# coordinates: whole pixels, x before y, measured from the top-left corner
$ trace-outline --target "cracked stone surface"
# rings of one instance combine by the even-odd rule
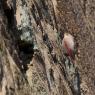
[[[94,54],[95,48],[95,12],[95,1],[93,0],[37,0],[1,0],[0,3],[0,95],[95,95],[95,63],[95,52]],[[69,33],[74,36],[75,44],[75,58],[76,59],[72,60],[69,55],[65,53],[63,48],[62,41],[64,37],[64,33]]]

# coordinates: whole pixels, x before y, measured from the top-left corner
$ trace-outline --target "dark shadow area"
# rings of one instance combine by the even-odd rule
[[[25,54],[30,54],[34,52],[33,47],[34,45],[28,42],[19,40],[18,43],[19,51],[23,52]]]
[[[78,68],[76,68],[75,73],[74,83],[72,87],[71,87],[73,94],[74,95],[81,95],[80,86],[80,76],[78,70]],[[75,85],[77,86],[74,86]]]
[[[8,26],[10,29],[13,23],[14,17],[14,12],[13,8],[9,9],[11,8],[6,8],[8,9],[4,9],[4,12],[7,18],[8,24]]]
[[[20,69],[21,71],[26,72],[27,68],[28,70],[27,64],[29,64],[32,59],[34,52],[33,48],[33,44],[23,41],[20,40],[20,35],[21,35],[19,30],[17,28],[17,22],[15,16],[16,9],[15,9],[12,7],[9,8],[6,2],[6,1],[1,2],[3,3],[3,7],[4,13],[5,16],[7,21],[7,25],[5,26],[7,26],[7,30],[4,30],[4,32],[2,32],[2,35],[6,38],[6,47],[9,47],[9,51],[14,60],[16,64]],[[15,50],[17,51],[15,55],[14,51]],[[9,40],[9,44],[7,41],[7,40]],[[16,6],[15,4],[14,6]]]
[[[18,48],[19,50],[18,51],[20,59],[22,62],[23,67],[23,71],[26,72],[27,68],[28,70],[27,64],[29,64],[32,59],[34,52],[33,48],[33,44],[23,41],[19,40],[18,43]]]

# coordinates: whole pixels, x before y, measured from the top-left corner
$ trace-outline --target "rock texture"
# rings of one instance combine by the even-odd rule
[[[95,95],[95,73],[94,75],[95,69],[95,52],[94,54],[95,48],[95,20],[94,22],[95,16],[95,0],[0,0],[0,95]],[[69,55],[65,53],[63,48],[62,41],[64,37],[64,33],[69,33],[74,36],[75,44],[75,57],[73,61]]]

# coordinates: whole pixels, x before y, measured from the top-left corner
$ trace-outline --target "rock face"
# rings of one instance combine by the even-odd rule
[[[0,0],[0,95],[95,95],[95,67],[95,52],[94,54],[95,48],[95,12],[95,0]],[[68,54],[64,52],[64,47],[63,49],[62,41],[64,37],[64,33],[69,33],[74,36],[75,46],[75,58],[72,60]]]

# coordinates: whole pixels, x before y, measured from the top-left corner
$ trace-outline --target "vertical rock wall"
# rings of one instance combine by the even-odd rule
[[[95,24],[94,20],[95,14],[94,12],[95,10],[94,6],[95,4],[94,0],[90,1],[91,0],[81,0],[83,1],[77,0],[22,0],[1,0],[0,3],[0,95],[93,95],[95,94],[94,90],[95,82],[94,77],[95,79],[94,72],[94,55],[95,57],[94,50],[95,29]],[[64,33],[69,33],[73,35],[75,40],[75,49],[76,51],[75,55],[75,59],[76,60],[72,61],[69,56],[64,53],[64,50],[62,44],[62,40],[64,36]]]

